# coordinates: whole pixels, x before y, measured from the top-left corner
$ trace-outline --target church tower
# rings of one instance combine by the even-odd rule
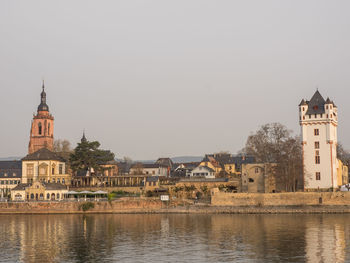
[[[46,148],[52,151],[53,149],[53,140],[54,140],[53,136],[54,132],[54,120],[53,116],[49,112],[49,108],[46,102],[46,94],[44,85],[43,81],[41,96],[41,102],[37,110],[37,114],[33,116],[32,124],[31,125],[30,140],[28,149],[28,153],[30,154],[35,152],[42,148]]]
[[[338,164],[337,157],[337,137],[338,115],[337,108],[333,101],[328,98],[325,100],[317,89],[310,101],[302,100],[299,106],[299,116],[301,128],[303,152],[304,178],[304,189],[308,191],[334,189],[338,187],[337,176],[337,168]]]

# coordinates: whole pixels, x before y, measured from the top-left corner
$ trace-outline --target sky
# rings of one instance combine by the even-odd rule
[[[317,88],[325,98],[329,96],[338,105],[339,117],[338,138],[346,148],[350,150],[350,104],[348,98],[350,94],[350,1],[248,0],[237,1],[231,0],[154,0],[96,1],[84,0],[36,1],[1,0],[0,5],[0,119],[1,126],[0,147],[0,157],[23,156],[27,154],[31,121],[40,101],[41,83],[45,78],[47,102],[55,119],[55,139],[68,139],[74,148],[81,137],[84,129],[88,140],[98,140],[102,148],[112,150],[119,159],[128,156],[134,159],[154,159],[158,157],[194,155],[224,151],[235,153],[244,147],[247,137],[265,123],[279,122],[285,125],[297,135],[300,131],[298,120],[298,105],[302,98],[310,99]]]

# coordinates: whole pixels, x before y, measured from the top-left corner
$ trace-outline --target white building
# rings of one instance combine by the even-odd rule
[[[311,190],[336,188],[338,187],[337,176],[337,168],[338,164],[336,146],[337,148],[337,135],[338,115],[337,108],[333,102],[329,98],[325,101],[317,89],[310,101],[302,100],[299,106],[299,114],[302,137],[303,153],[304,175],[304,186],[305,190]]]
[[[169,171],[168,167],[158,164],[153,164],[137,163],[131,167],[129,173],[135,175],[145,175],[156,176],[167,177],[169,173],[168,171]]]
[[[199,166],[194,169],[193,169],[191,173],[191,177],[200,177],[208,179],[215,178],[215,171],[209,167],[205,166]]]

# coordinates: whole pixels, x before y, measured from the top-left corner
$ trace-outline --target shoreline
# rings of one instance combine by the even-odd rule
[[[92,209],[87,211],[66,209],[68,210],[46,209],[18,209],[14,210],[10,209],[0,209],[0,215],[21,215],[25,214],[32,215],[65,214],[73,215],[74,214],[80,215],[85,214],[350,214],[350,205],[329,206],[329,205],[298,206],[275,206],[257,207],[249,206],[245,207],[241,206],[213,206],[209,205],[205,206],[190,205],[188,206],[180,206],[165,208],[158,208],[150,209],[145,207],[141,208],[104,209],[97,209],[99,210]]]

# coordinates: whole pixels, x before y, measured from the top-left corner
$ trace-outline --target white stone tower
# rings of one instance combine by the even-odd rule
[[[338,164],[337,159],[337,129],[338,121],[337,108],[333,101],[328,98],[325,101],[317,89],[310,101],[302,100],[299,106],[299,115],[301,128],[303,149],[304,181],[304,188],[306,191],[319,190],[326,190],[338,187],[337,176],[337,168]]]

